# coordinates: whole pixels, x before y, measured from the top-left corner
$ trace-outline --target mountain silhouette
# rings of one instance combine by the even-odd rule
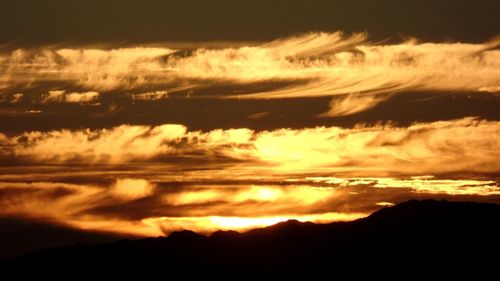
[[[93,244],[102,243],[110,243],[124,238],[131,239],[138,239],[138,236],[129,235],[125,236],[120,234],[95,231],[90,231],[72,228],[68,226],[55,223],[41,219],[37,220],[31,219],[7,218],[0,217],[0,261],[12,257],[42,249],[53,247],[59,247],[79,243]]]
[[[174,232],[167,237],[149,238],[137,240],[122,240],[112,243],[92,245],[80,244],[72,246],[46,249],[5,260],[0,266],[1,271],[19,274],[27,267],[39,274],[49,274],[53,276],[67,272],[83,274],[112,274],[116,276],[153,273],[168,276],[181,276],[188,279],[212,278],[225,280],[294,279],[337,279],[340,274],[381,276],[406,278],[412,276],[430,277],[435,276],[458,276],[462,274],[473,274],[477,277],[483,274],[494,273],[499,261],[500,245],[500,206],[495,204],[426,200],[407,202],[380,210],[365,218],[350,222],[339,222],[327,224],[316,224],[291,220],[267,227],[240,233],[233,231],[218,231],[207,237],[191,231]]]

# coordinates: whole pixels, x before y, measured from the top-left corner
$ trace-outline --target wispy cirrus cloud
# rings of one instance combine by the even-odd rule
[[[329,117],[344,116],[354,114],[368,109],[381,102],[385,101],[389,95],[371,95],[353,94],[349,94],[344,97],[339,99],[333,99],[330,103],[330,108],[328,111],[318,115],[318,117]]]
[[[388,44],[370,42],[365,34],[344,35],[340,33],[309,33],[268,42],[193,48],[47,49],[18,50],[0,55],[0,101],[6,116],[39,112],[39,116],[19,122],[50,122],[51,126],[29,129],[11,126],[0,134],[0,161],[7,164],[0,165],[0,215],[33,219],[42,218],[84,229],[112,231],[154,236],[185,228],[207,232],[219,229],[245,229],[274,223],[291,218],[321,222],[355,219],[366,215],[381,207],[416,198],[438,198],[456,200],[494,201],[499,199],[500,191],[496,176],[500,170],[500,142],[500,122],[470,117],[444,121],[412,123],[408,126],[387,122],[360,124],[350,127],[303,125],[291,116],[288,123],[294,126],[263,131],[248,129],[250,122],[288,118],[291,110],[301,110],[307,106],[284,107],[279,113],[261,103],[249,111],[242,110],[243,125],[228,124],[214,128],[233,128],[198,131],[181,124],[170,124],[162,119],[164,114],[172,114],[172,123],[183,123],[174,118],[183,110],[171,111],[181,103],[193,102],[188,97],[204,97],[198,107],[185,107],[207,113],[196,118],[209,118],[219,107],[210,108],[205,102],[209,99],[245,99],[246,104],[252,99],[273,99],[319,97],[333,97],[329,110],[316,106],[310,118],[320,124],[331,124],[319,119],[360,113],[405,91],[412,91],[415,97],[426,91],[426,98],[434,98],[433,93],[454,92],[493,96],[500,84],[498,39],[482,44],[405,42]],[[69,130],[66,125],[52,126],[60,115],[74,118]],[[162,117],[154,120],[149,111],[153,106]],[[90,103],[103,106],[98,110],[86,105]],[[193,118],[198,112],[188,111],[187,118]],[[473,115],[462,113],[451,118]],[[83,118],[91,120],[88,127]],[[116,118],[112,123],[102,122]]]
[[[0,88],[17,87],[30,87],[37,83],[46,81],[69,82],[86,87],[92,90],[107,90],[127,88],[132,88],[138,85],[155,82],[149,77],[162,77],[158,72],[164,73],[161,67],[160,58],[173,52],[173,50],[162,48],[142,48],[138,47],[109,50],[91,49],[51,49],[31,50],[19,49],[9,53],[0,55],[0,64],[2,68],[0,72]]]
[[[209,232],[220,229],[242,230],[275,223],[292,218],[320,222],[358,219],[384,206],[416,198],[438,198],[452,200],[494,201],[500,198],[500,187],[497,180],[488,177],[500,170],[497,137],[500,132],[500,122],[464,118],[456,120],[414,124],[408,127],[398,127],[391,125],[359,125],[353,128],[324,127],[256,132],[248,129],[216,130],[207,132],[191,131],[181,125],[143,126],[124,125],[110,129],[94,130],[64,130],[44,132],[28,132],[17,135],[0,135],[0,158],[11,160],[12,166],[0,167],[0,215],[31,219],[44,218],[76,228],[117,232],[145,236],[155,236],[181,229]]]
[[[132,96],[141,99],[151,99],[160,95],[143,95],[154,91],[140,91],[160,87],[169,93],[190,90],[193,95],[213,87],[212,96],[257,99],[333,96],[345,96],[343,101],[336,101],[331,110],[321,116],[326,117],[352,114],[368,109],[385,100],[391,95],[410,90],[463,91],[477,92],[481,91],[496,92],[500,84],[500,52],[496,48],[499,43],[498,39],[482,44],[448,43],[421,43],[410,41],[397,44],[369,43],[366,34],[355,34],[346,38],[341,32],[331,33],[309,33],[264,43],[257,43],[246,46],[210,48],[200,48],[193,50],[158,48],[129,48],[112,50],[76,49],[17,50],[0,56],[0,84],[2,88],[17,87],[30,87],[35,84],[46,81],[70,83],[87,91],[101,91],[123,90],[136,91]],[[263,88],[255,85],[268,85]]]

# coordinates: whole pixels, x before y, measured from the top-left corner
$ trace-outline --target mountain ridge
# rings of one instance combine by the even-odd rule
[[[43,272],[49,264],[58,265],[66,270],[80,270],[84,268],[91,272],[114,272],[122,268],[138,273],[147,268],[164,268],[174,275],[183,275],[187,277],[216,276],[226,278],[242,277],[273,276],[285,278],[322,276],[325,271],[332,267],[339,272],[347,273],[354,266],[377,271],[389,266],[401,269],[423,272],[458,272],[462,270],[483,272],[493,269],[496,262],[495,254],[500,250],[500,206],[492,203],[474,203],[427,200],[419,201],[413,200],[380,210],[367,217],[355,221],[320,224],[291,220],[266,227],[240,233],[233,231],[217,231],[208,236],[189,231],[174,232],[167,237],[149,238],[137,240],[122,240],[112,243],[93,245],[78,245],[43,250],[6,260],[0,268],[11,269],[29,266]]]

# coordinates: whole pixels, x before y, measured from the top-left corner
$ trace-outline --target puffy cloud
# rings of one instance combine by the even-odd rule
[[[111,192],[119,198],[126,200],[133,200],[149,196],[153,194],[155,186],[146,180],[142,179],[135,179],[126,178],[122,179],[117,179],[115,185],[111,188]]]
[[[0,215],[15,217],[45,218],[78,228],[121,232],[147,236],[154,236],[184,228],[207,232],[219,229],[243,229],[270,224],[291,218],[321,222],[360,218],[381,207],[414,198],[436,198],[460,200],[495,201],[500,197],[500,187],[494,179],[488,179],[489,174],[498,172],[500,122],[464,118],[456,120],[414,124],[408,127],[397,127],[389,124],[359,125],[353,128],[323,127],[254,132],[248,129],[215,130],[206,132],[192,131],[181,125],[141,126],[125,125],[107,129],[93,130],[89,129],[27,132],[16,135],[0,134],[0,157],[13,164],[0,167]]]
[[[16,143],[9,144],[14,154],[21,156],[26,156],[43,161],[54,161],[58,162],[73,161],[108,162],[118,163],[127,161],[131,159],[146,159],[163,153],[167,153],[174,149],[163,143],[166,142],[180,140],[186,135],[186,127],[179,125],[167,125],[154,127],[122,125],[111,129],[70,131],[68,130],[54,131],[45,133],[39,132],[28,132],[16,138]]]
[[[270,224],[291,218],[321,222],[360,218],[379,208],[409,199],[428,198],[498,200],[500,193],[499,183],[487,175],[500,172],[500,122],[464,118],[455,120],[413,124],[404,128],[389,124],[360,124],[351,128],[325,127],[255,131],[245,128],[192,131],[183,125],[169,124],[155,126],[125,125],[102,129],[83,129],[0,133],[0,160],[6,165],[0,165],[0,215],[49,219],[79,228],[123,232],[144,235],[157,235],[184,228],[205,231],[220,229],[243,229]],[[329,110],[318,117],[344,116],[364,111],[405,90],[480,92],[497,92],[500,82],[498,40],[480,44],[407,42],[387,45],[368,43],[366,34],[355,34],[347,38],[340,33],[310,33],[269,42],[178,51],[166,48],[82,49],[60,49],[18,50],[0,55],[0,89],[8,88],[0,98],[1,103],[17,103],[26,99],[24,94],[14,92],[26,88],[28,97],[41,103],[92,103],[108,92],[122,93],[133,100],[159,100],[189,89],[191,95],[217,93],[216,98],[236,98],[259,99],[334,96]],[[36,97],[37,83],[48,83],[53,90]],[[37,113],[39,109],[10,105],[14,111]],[[257,119],[270,115],[269,111],[257,111],[248,119]],[[119,112],[113,100],[109,113]]]
[[[488,172],[498,171],[499,167],[495,161],[499,156],[497,150],[499,144],[495,137],[499,132],[500,128],[498,122],[483,122],[466,118],[461,120],[416,124],[406,128],[400,128],[389,126],[360,127],[352,129],[343,129],[335,127],[298,130],[289,130],[285,129],[259,134],[254,143],[256,150],[255,155],[266,162],[274,164],[273,169],[283,171],[331,172],[368,175],[372,174],[381,175],[398,173],[403,174],[419,174],[453,172],[461,171]]]
[[[426,123],[417,123],[406,128],[396,127],[389,125],[360,126],[350,129],[335,127],[323,127],[300,129],[281,129],[273,131],[256,132],[247,129],[214,130],[209,132],[189,131],[183,125],[141,126],[123,125],[115,128],[98,130],[65,130],[45,132],[27,132],[14,137],[1,139],[1,155],[30,159],[25,161],[65,163],[66,162],[105,163],[128,163],[132,161],[159,161],[163,158],[171,156],[194,157],[210,162],[221,157],[233,160],[238,163],[236,167],[268,174],[331,172],[366,176],[373,175],[377,176],[399,174],[430,174],[460,172],[481,173],[496,172],[500,170],[498,162],[500,147],[497,137],[500,133],[500,123],[495,121],[480,121],[473,118],[466,118],[457,120]]]
[[[94,91],[78,93],[77,92],[67,93],[62,90],[52,90],[54,91],[49,91],[47,95],[42,97],[41,103],[57,102],[78,103],[86,103],[96,101],[99,97],[99,93]]]

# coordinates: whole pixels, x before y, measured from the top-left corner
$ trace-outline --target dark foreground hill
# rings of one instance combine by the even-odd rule
[[[500,244],[500,206],[493,204],[452,202],[427,200],[423,201],[411,201],[378,211],[366,218],[351,222],[324,224],[320,225],[290,221],[240,234],[236,232],[216,232],[208,237],[188,231],[176,232],[165,238],[151,238],[139,240],[123,240],[112,243],[96,245],[80,245],[43,250],[4,261],[0,266],[1,271],[19,274],[28,273],[57,275],[66,273],[77,274],[111,274],[116,277],[134,274],[151,274],[166,277],[180,276],[184,278],[209,278],[238,280],[245,279],[262,280],[273,279],[331,279],[339,274],[384,276],[404,279],[417,275],[430,277],[436,274],[455,276],[465,273],[481,275],[495,272],[499,266]]]

